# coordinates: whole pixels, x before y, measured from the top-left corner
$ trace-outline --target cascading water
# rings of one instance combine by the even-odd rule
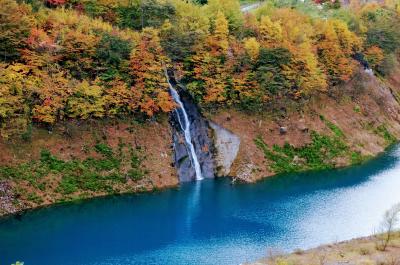
[[[366,73],[371,76],[374,76],[374,74],[373,70],[369,68],[366,68],[364,69],[365,73]]]
[[[170,82],[167,71],[166,76],[170,91],[172,97],[178,106],[175,110],[178,122],[184,134],[186,145],[188,149],[189,156],[195,171],[196,180],[202,180],[203,178],[199,161],[195,151],[194,144],[193,146],[190,130],[190,126],[191,124],[187,113],[179,95],[176,90]]]

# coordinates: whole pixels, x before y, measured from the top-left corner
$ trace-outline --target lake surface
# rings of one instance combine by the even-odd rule
[[[17,260],[25,261],[25,265],[104,265],[159,264],[189,265],[194,264],[237,264],[248,261],[253,261],[267,254],[267,249],[292,250],[296,248],[307,248],[330,242],[368,235],[378,228],[384,211],[400,200],[400,149],[396,147],[379,157],[363,165],[345,169],[321,172],[277,176],[252,185],[230,185],[227,179],[212,180],[186,184],[177,189],[149,194],[134,195],[97,199],[80,203],[53,207],[29,212],[19,217],[0,218],[0,264],[8,265]]]

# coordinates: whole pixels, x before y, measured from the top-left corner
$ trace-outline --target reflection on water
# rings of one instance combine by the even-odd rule
[[[237,264],[264,256],[268,248],[287,250],[312,247],[323,243],[371,234],[380,222],[383,212],[400,199],[400,176],[399,149],[395,148],[384,155],[361,166],[337,170],[277,176],[256,184],[231,186],[228,179],[209,180],[183,185],[178,189],[151,194],[134,195],[97,199],[77,204],[58,206],[30,212],[18,219],[14,217],[0,220],[0,259],[7,264],[22,259],[26,264],[55,265],[174,264]]]

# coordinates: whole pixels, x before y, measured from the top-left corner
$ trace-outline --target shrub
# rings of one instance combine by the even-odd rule
[[[259,52],[259,58],[256,66],[257,68],[257,80],[261,88],[266,94],[270,93],[274,95],[279,94],[284,94],[290,90],[289,82],[286,78],[283,72],[283,68],[289,65],[291,61],[291,56],[290,52],[286,49],[282,48],[271,49],[261,48]]]
[[[97,151],[100,155],[101,154],[106,157],[112,157],[113,155],[113,151],[111,147],[105,144],[101,143],[100,144],[96,144],[95,147],[96,153]]]
[[[122,61],[128,61],[132,47],[130,42],[122,39],[117,36],[107,33],[103,33],[101,38],[99,42],[96,47],[96,51],[95,55],[97,67],[101,69],[107,69],[106,71],[100,70],[103,74],[101,79],[104,81],[114,80],[118,75],[122,75],[119,72],[127,69],[122,69]]]
[[[375,133],[380,136],[383,137],[388,145],[395,143],[397,140],[397,138],[390,133],[384,124],[380,124],[374,131]]]
[[[323,115],[320,115],[320,118],[333,133],[338,137],[344,137],[344,133],[343,132],[338,126],[334,124],[330,121],[326,119]]]
[[[314,131],[311,132],[311,143],[308,144],[302,147],[295,147],[286,142],[282,147],[275,145],[270,148],[266,145],[262,138],[258,137],[254,140],[257,147],[263,151],[266,158],[271,162],[270,167],[277,173],[285,173],[309,170],[314,170],[329,169],[335,167],[334,159],[341,156],[345,156],[349,158],[352,163],[359,163],[365,159],[360,153],[354,152],[350,152],[349,148],[343,141],[344,134],[341,129],[326,119],[321,115],[320,117],[335,135],[333,136],[322,135]]]
[[[360,254],[365,256],[366,255],[370,254],[370,252],[371,252],[369,248],[362,247],[362,249],[361,247],[359,251],[360,253]]]

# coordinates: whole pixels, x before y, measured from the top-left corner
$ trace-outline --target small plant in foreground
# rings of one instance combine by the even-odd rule
[[[385,212],[381,226],[382,232],[384,233],[380,239],[377,242],[376,248],[381,251],[385,251],[387,247],[390,243],[392,239],[394,232],[394,231],[400,220],[400,203],[399,203],[395,205],[390,209]]]

